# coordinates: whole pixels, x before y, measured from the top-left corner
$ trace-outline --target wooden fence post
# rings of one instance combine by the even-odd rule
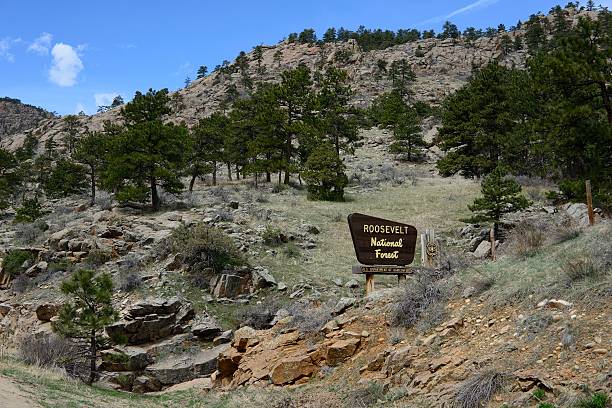
[[[592,199],[591,184],[590,180],[586,180],[585,182],[585,186],[587,203],[588,211],[589,225],[592,226],[594,225],[594,213]]]
[[[368,273],[366,273],[366,283],[365,290],[366,296],[373,292],[374,288],[374,274]]]
[[[439,248],[437,242],[435,238],[435,233],[434,229],[426,229],[424,233],[421,234],[421,264],[428,268],[432,268],[438,266],[439,252]]]
[[[496,239],[495,234],[495,224],[494,224],[490,231],[491,254],[491,257],[494,262],[496,259],[496,247],[495,243]]]

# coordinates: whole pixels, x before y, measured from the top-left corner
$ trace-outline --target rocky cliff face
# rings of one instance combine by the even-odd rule
[[[507,66],[523,66],[526,54],[523,50],[504,55],[500,45],[500,36],[481,38],[470,44],[462,40],[427,39],[392,47],[382,50],[362,51],[355,41],[319,45],[282,42],[274,46],[264,46],[260,65],[256,60],[252,52],[247,54],[249,62],[247,72],[253,83],[279,81],[282,71],[304,64],[313,70],[324,69],[329,66],[335,66],[347,71],[354,93],[352,102],[355,106],[367,107],[375,97],[389,90],[391,86],[386,74],[378,68],[379,59],[390,65],[394,60],[407,59],[418,77],[413,87],[414,98],[434,104],[440,103],[445,96],[459,88],[466,82],[473,70],[495,60]],[[230,87],[235,86],[240,96],[245,96],[247,92],[240,72],[226,73],[216,71],[206,77],[194,81],[186,87],[172,93],[172,113],[168,120],[178,123],[183,122],[190,126],[196,124],[198,120],[218,110]],[[59,142],[63,136],[63,126],[61,118],[54,118],[33,129],[33,134],[40,140],[39,149],[43,148],[45,141],[52,137]],[[120,107],[103,113],[82,117],[83,130],[101,130],[105,120],[118,121]],[[13,132],[11,136],[0,141],[0,145],[13,150],[21,146],[25,137],[25,132]]]
[[[52,117],[52,114],[41,108],[22,103],[19,99],[5,97],[0,99],[0,141],[6,137],[39,126],[42,120]]]

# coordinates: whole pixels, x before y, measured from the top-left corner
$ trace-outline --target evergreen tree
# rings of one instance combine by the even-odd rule
[[[500,47],[503,55],[505,56],[511,53],[514,47],[513,41],[507,33],[505,33],[501,36],[500,41]]]
[[[393,90],[399,94],[402,98],[406,98],[411,95],[410,86],[416,80],[416,76],[406,59],[400,59],[392,62],[390,67],[389,76],[392,82]]]
[[[418,148],[425,145],[421,131],[420,121],[416,113],[413,109],[406,107],[397,117],[393,127],[394,141],[390,146],[390,151],[405,156],[408,161],[411,161],[419,156],[420,152]]]
[[[323,42],[326,43],[332,43],[336,41],[336,29],[332,27],[326,30],[323,36]]]
[[[529,53],[533,55],[535,54],[546,45],[546,34],[541,19],[539,15],[532,15],[529,19],[525,24],[526,28],[525,37],[525,42],[528,48]]]
[[[212,173],[213,181],[213,185],[216,185],[217,179],[217,163],[223,159],[224,138],[228,130],[229,123],[227,117],[219,113],[213,113],[212,115],[200,120],[198,124],[191,130],[191,153],[188,161],[189,169],[188,171],[191,178],[189,185],[189,191],[192,191],[196,179],[208,173]]]
[[[0,209],[4,209],[8,207],[17,191],[21,180],[20,179],[18,171],[18,162],[14,154],[3,148],[0,148]]]
[[[520,111],[529,107],[528,103],[523,104],[523,97],[529,89],[519,89],[525,74],[519,71],[508,69],[494,62],[475,73],[467,85],[448,97],[443,103],[442,112],[442,125],[439,130],[439,135],[442,141],[441,148],[449,153],[436,164],[442,175],[446,176],[458,173],[466,177],[479,177],[492,171],[500,160],[507,164],[526,159],[518,149],[527,149],[528,143],[515,131],[525,116]]]
[[[90,205],[94,206],[96,198],[96,186],[98,179],[98,175],[106,160],[108,148],[107,138],[102,134],[98,132],[88,132],[83,138],[78,141],[73,157],[76,161],[86,166],[90,184],[91,196]]]
[[[317,107],[319,112],[318,123],[322,132],[334,146],[337,154],[339,157],[341,150],[352,153],[354,145],[358,140],[358,134],[356,124],[352,117],[348,103],[353,92],[349,84],[348,74],[344,71],[334,67],[331,67],[326,70],[321,79],[319,86],[319,90],[316,96]]]
[[[279,49],[277,49],[273,55],[273,59],[278,68],[279,66],[280,68],[282,56],[282,51]]]
[[[151,89],[145,94],[136,91],[134,99],[125,105],[121,112],[126,126],[124,131],[112,139],[108,161],[103,176],[103,185],[116,192],[116,198],[120,201],[146,201],[149,195],[153,210],[159,210],[161,204],[157,188],[162,187],[165,192],[172,194],[180,193],[184,187],[180,178],[186,159],[189,146],[187,129],[183,126],[163,123],[163,116],[170,113],[168,89],[157,91]]]
[[[309,29],[305,29],[299,34],[298,39],[298,41],[303,44],[310,43],[315,43],[317,40],[316,33],[315,35],[315,30],[311,28],[307,28]]]
[[[110,106],[111,108],[115,108],[120,106],[124,104],[124,102],[123,98],[119,95],[115,96]]]
[[[65,303],[60,310],[57,321],[52,322],[53,330],[65,337],[88,342],[89,346],[89,354],[90,370],[87,383],[91,384],[95,381],[97,374],[97,368],[96,361],[99,348],[104,341],[103,330],[109,325],[118,319],[118,314],[112,304],[112,298],[113,286],[110,274],[105,273],[94,276],[94,271],[84,270],[78,270],[69,278],[62,283],[60,288],[63,293],[71,298],[69,302]]]
[[[294,144],[293,146],[295,136],[299,134],[302,127],[302,122],[309,114],[309,108],[312,104],[311,88],[312,83],[310,70],[303,64],[294,69],[285,71],[281,75],[281,83],[277,94],[278,101],[284,113],[283,128],[283,133],[286,139],[284,151],[283,164],[285,173],[284,184],[288,184],[292,167],[292,163],[295,155]]]
[[[471,211],[478,213],[483,217],[497,224],[500,220],[502,215],[508,213],[518,211],[528,207],[530,203],[521,193],[521,186],[514,180],[507,177],[501,166],[498,166],[487,176],[483,180],[481,186],[482,197],[476,198],[473,204],[468,206]]]
[[[341,160],[335,152],[333,146],[329,144],[322,144],[314,150],[307,160],[303,174],[304,179],[307,184],[308,194],[308,198],[314,200],[337,201],[344,201],[344,189],[348,183],[348,179],[345,173],[345,167]]]
[[[86,169],[81,165],[65,159],[61,159],[57,161],[51,173],[45,183],[45,191],[49,197],[56,198],[67,197],[71,195],[77,195],[83,193],[87,186],[86,183]]]
[[[202,65],[201,65],[198,70],[197,73],[197,79],[205,78],[208,73],[208,69],[206,66]]]
[[[443,39],[456,39],[460,37],[460,32],[455,24],[451,23],[450,21],[446,21],[443,26],[443,31],[438,36],[438,38]]]
[[[75,115],[68,115],[63,118],[63,122],[64,126],[63,131],[67,134],[64,138],[64,143],[67,150],[69,154],[72,154],[80,131],[81,124],[79,116]]]

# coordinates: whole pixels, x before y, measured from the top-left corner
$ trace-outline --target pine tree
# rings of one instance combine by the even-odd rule
[[[205,78],[208,73],[208,69],[206,66],[202,65],[201,65],[198,70],[197,73],[197,79]]]
[[[528,207],[530,203],[521,193],[521,186],[513,179],[506,177],[506,173],[500,165],[487,176],[483,180],[481,186],[482,197],[476,198],[473,204],[468,206],[471,211],[478,213],[486,219],[492,221],[496,224],[498,224],[503,214],[519,211]]]
[[[189,192],[193,191],[194,184],[197,179],[208,173],[212,173],[213,181],[214,186],[217,182],[217,163],[223,159],[224,138],[229,128],[229,122],[227,117],[219,113],[213,113],[212,115],[200,120],[198,124],[192,129],[190,135],[192,148],[190,152],[190,157],[188,161],[188,172],[191,178],[189,185]]]
[[[89,352],[90,372],[86,383],[91,384],[95,381],[97,374],[96,360],[99,347],[104,341],[103,332],[105,327],[117,320],[118,314],[112,304],[112,298],[113,286],[110,274],[104,273],[94,277],[94,272],[89,270],[78,270],[69,278],[62,283],[60,288],[63,293],[71,298],[69,302],[65,303],[60,310],[57,321],[52,322],[53,330],[67,338],[87,341],[89,345]]]
[[[0,148],[0,209],[4,209],[8,207],[18,190],[18,186],[20,183],[20,179],[18,171],[18,162],[14,154],[3,148]]]
[[[68,115],[63,118],[64,129],[63,129],[66,134],[64,141],[65,147],[70,155],[72,154],[80,131],[81,124],[79,116],[75,115]]]
[[[397,117],[393,127],[394,141],[390,146],[390,151],[405,156],[408,161],[411,161],[419,156],[420,152],[418,148],[425,145],[421,131],[420,122],[418,116],[414,110],[407,107]]]
[[[329,144],[322,144],[315,149],[307,160],[303,174],[304,179],[307,184],[308,194],[308,198],[312,200],[337,201],[344,201],[344,189],[348,183],[348,179],[345,173],[345,167],[341,160],[336,153],[333,146]]]
[[[61,159],[56,162],[56,164],[45,183],[45,191],[49,197],[56,198],[67,197],[71,195],[77,195],[83,193],[86,188],[86,169],[81,165],[66,159]]]
[[[98,132],[89,132],[81,139],[77,143],[73,157],[76,161],[86,166],[87,166],[91,192],[91,199],[90,204],[92,207],[95,203],[96,197],[96,187],[98,179],[98,175],[101,169],[106,162],[108,147],[107,138],[102,134]]]
[[[326,30],[323,36],[323,42],[326,43],[332,43],[336,41],[336,29],[332,27]]]
[[[319,84],[319,90],[316,96],[317,108],[319,112],[318,124],[322,132],[334,146],[337,154],[339,156],[342,151],[353,153],[355,143],[358,141],[358,135],[356,123],[351,116],[352,112],[348,104],[353,92],[349,84],[348,74],[344,71],[334,67],[330,67],[324,73]]]
[[[102,176],[105,188],[116,191],[116,198],[120,201],[145,201],[150,198],[153,210],[158,211],[161,205],[158,190],[160,186],[166,193],[177,194],[184,190],[180,177],[184,167],[189,147],[188,132],[184,126],[163,123],[164,116],[170,113],[168,89],[157,91],[151,89],[145,94],[136,91],[134,99],[123,107],[122,114],[126,126],[124,131],[111,139],[108,162]]]
[[[458,173],[466,177],[479,177],[487,174],[494,169],[499,161],[508,164],[522,162],[526,159],[525,152],[529,145],[526,139],[527,135],[516,131],[531,106],[526,97],[529,93],[529,87],[521,85],[528,82],[524,72],[503,67],[496,63],[491,63],[475,73],[467,85],[448,97],[443,103],[442,112],[442,125],[439,130],[439,135],[442,141],[441,148],[449,153],[436,164],[441,174],[446,176]]]
[[[285,174],[284,184],[288,184],[293,160],[295,153],[293,144],[294,138],[299,132],[305,118],[309,113],[309,107],[312,102],[311,89],[312,83],[310,70],[303,64],[294,69],[285,71],[281,75],[281,83],[278,92],[278,101],[285,114],[283,132],[286,138],[284,152],[283,162]]]
[[[392,61],[389,72],[389,76],[392,82],[393,91],[397,92],[402,98],[406,98],[411,95],[410,85],[416,80],[416,76],[406,59]]]

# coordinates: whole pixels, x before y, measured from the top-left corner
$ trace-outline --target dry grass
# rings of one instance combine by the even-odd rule
[[[468,205],[478,193],[478,185],[471,180],[454,179],[420,179],[415,186],[405,184],[397,187],[385,184],[380,191],[371,193],[349,194],[347,202],[341,203],[316,202],[308,201],[302,192],[289,203],[287,195],[270,195],[270,202],[263,205],[265,209],[270,209],[272,214],[283,214],[282,220],[275,224],[283,230],[306,220],[321,229],[321,234],[317,235],[317,247],[307,253],[306,259],[293,260],[283,255],[268,255],[259,260],[276,275],[281,275],[286,283],[293,284],[303,279],[331,285],[334,278],[340,277],[345,280],[352,279],[350,265],[357,264],[346,220],[349,213],[358,212],[408,223],[417,227],[419,231],[433,226],[439,231],[450,230],[463,225],[459,220],[469,215]],[[377,282],[393,284],[394,277],[377,277]],[[418,264],[420,259],[418,245],[414,264]]]
[[[472,408],[484,406],[503,385],[507,379],[507,375],[493,369],[489,369],[474,374],[460,384],[459,384],[455,398],[456,408]]]

